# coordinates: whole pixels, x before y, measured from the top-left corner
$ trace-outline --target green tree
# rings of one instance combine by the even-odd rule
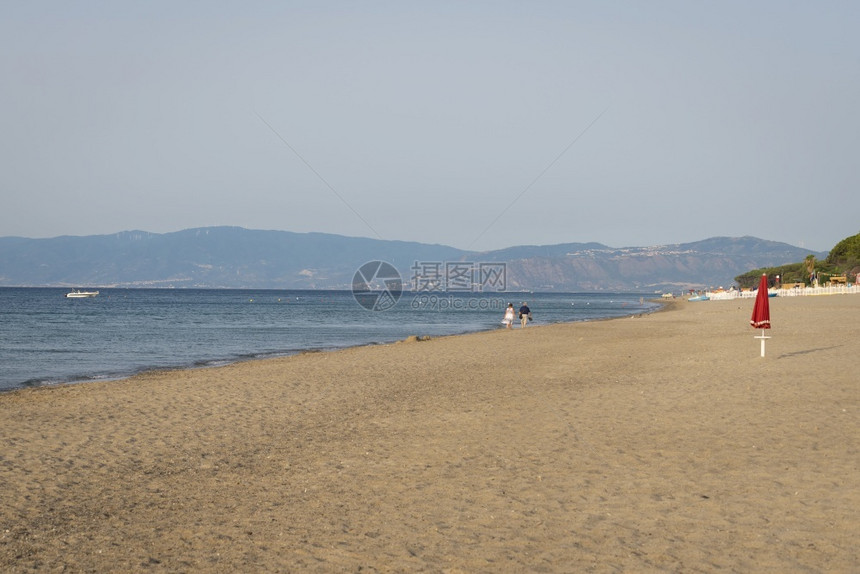
[[[741,288],[751,288],[756,286],[762,273],[767,274],[770,283],[776,275],[780,275],[782,283],[807,283],[813,271],[825,280],[834,275],[847,275],[849,280],[860,281],[857,276],[860,271],[860,233],[840,241],[830,252],[824,261],[817,261],[814,255],[808,255],[803,262],[775,267],[752,270],[736,277],[735,280]]]
[[[815,259],[814,255],[809,254],[805,259],[805,264],[807,273],[806,277],[810,278],[810,283],[812,277],[815,270]],[[805,279],[803,283],[806,283]]]
[[[840,269],[843,272],[856,272],[856,268],[860,267],[860,234],[849,237],[839,242],[830,252],[826,260],[828,264]]]

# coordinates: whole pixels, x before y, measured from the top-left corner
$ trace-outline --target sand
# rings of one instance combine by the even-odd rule
[[[772,328],[764,359],[749,322],[753,301],[676,302],[666,311],[632,318],[498,331],[242,363],[220,368],[147,373],[126,380],[19,391],[0,395],[0,571],[334,572],[860,572],[860,424],[860,296],[772,298]]]

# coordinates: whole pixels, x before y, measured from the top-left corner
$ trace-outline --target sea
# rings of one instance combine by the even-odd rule
[[[67,289],[0,287],[0,392],[23,388],[125,378],[140,372],[159,369],[204,368],[247,360],[394,342],[412,336],[433,337],[499,329],[506,305],[512,302],[517,309],[526,300],[534,316],[531,325],[594,320],[653,312],[660,306],[648,293],[487,293],[403,292],[394,304],[375,310],[348,291],[191,289],[102,289],[95,298],[66,298]]]

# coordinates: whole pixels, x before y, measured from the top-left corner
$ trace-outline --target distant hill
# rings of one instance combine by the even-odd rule
[[[753,237],[717,237],[691,243],[641,247],[610,248],[599,244],[569,244],[564,246],[564,254],[554,253],[548,256],[534,256],[518,260],[508,260],[509,274],[513,279],[514,288],[522,287],[537,290],[564,290],[587,291],[603,290],[624,291],[644,291],[657,290],[674,291],[734,285],[735,269],[744,271],[759,266],[761,262],[789,262],[816,253],[782,243],[764,240]]]
[[[251,230],[235,227],[208,227],[163,234],[131,230],[110,235],[32,239],[13,237],[0,238],[0,286],[231,288],[349,289],[356,269],[369,260],[390,261],[400,272],[406,287],[411,282],[415,262],[426,263],[483,262],[506,263],[507,290],[586,291],[604,290],[623,291],[679,290],[732,284],[733,278],[746,270],[801,260],[810,254],[822,259],[826,254],[752,237],[708,239],[694,243],[646,247],[613,248],[597,243],[576,243],[545,246],[519,246],[488,252],[467,252],[449,246],[351,237],[320,233]]]

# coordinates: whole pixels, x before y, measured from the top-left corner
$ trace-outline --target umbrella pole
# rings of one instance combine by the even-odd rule
[[[765,340],[771,338],[765,335],[765,331],[766,330],[762,329],[762,335],[753,337],[761,340],[761,357],[765,357]]]

